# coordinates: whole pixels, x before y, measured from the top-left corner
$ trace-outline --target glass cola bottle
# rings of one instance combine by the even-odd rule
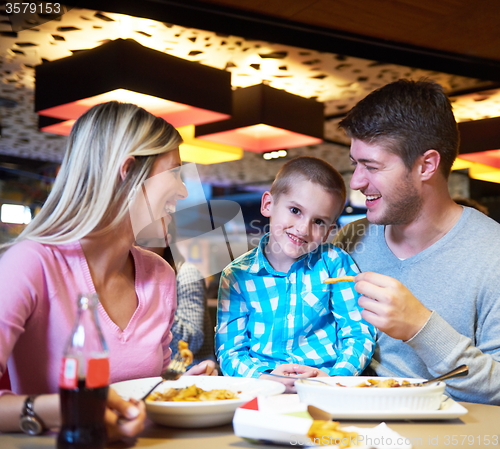
[[[62,359],[59,384],[61,415],[61,427],[57,441],[57,449],[100,449],[105,447],[106,439],[106,431],[104,417],[110,377],[108,350],[99,325],[97,313],[98,299],[98,294],[80,294],[78,298],[77,316]]]

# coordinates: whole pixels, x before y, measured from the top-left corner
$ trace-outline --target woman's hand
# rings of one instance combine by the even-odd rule
[[[215,362],[211,360],[205,360],[194,366],[187,371],[186,371],[185,375],[202,375],[217,376],[218,372],[216,368]]]
[[[146,416],[145,402],[132,399],[126,401],[119,396],[111,387],[108,394],[107,405],[105,413],[105,419],[108,441],[115,441],[125,437],[132,437],[141,432],[144,428],[144,423]]]

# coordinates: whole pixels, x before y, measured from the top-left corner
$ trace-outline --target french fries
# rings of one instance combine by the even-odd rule
[[[186,366],[189,366],[193,361],[193,353],[188,348],[188,343],[182,340],[179,340],[178,345],[178,349],[179,353],[183,360]]]
[[[323,281],[324,283],[329,284],[341,282],[354,282],[354,276],[340,276],[342,277],[332,278],[328,278]]]
[[[339,422],[334,421],[314,420],[308,432],[307,436],[317,445],[326,445],[324,446],[336,445],[341,449],[358,446],[360,445],[358,434],[354,432],[347,432],[340,429]]]

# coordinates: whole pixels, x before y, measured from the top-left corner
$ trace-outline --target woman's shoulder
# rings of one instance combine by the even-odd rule
[[[82,252],[78,250],[79,241],[69,244],[62,244],[52,245],[38,242],[27,239],[14,244],[5,251],[0,258],[0,270],[6,276],[16,277],[19,276],[29,276],[35,279],[39,276],[45,277],[50,273],[54,274],[58,272],[61,276],[79,266],[79,262],[83,256]]]
[[[28,258],[37,257],[37,256],[43,258],[53,253],[55,249],[59,247],[58,245],[49,245],[35,241],[26,239],[16,243],[6,249],[2,254],[2,259],[9,260],[13,260],[19,258],[27,260]]]

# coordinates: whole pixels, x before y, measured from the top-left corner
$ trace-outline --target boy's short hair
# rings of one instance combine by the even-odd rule
[[[343,120],[339,123],[339,127],[344,129],[348,137],[354,138],[370,144],[379,144],[386,145],[386,149],[400,157],[408,170],[412,168],[417,158],[430,149],[436,150],[441,156],[440,168],[443,175],[448,179],[454,160],[458,154],[459,138],[459,132],[450,101],[444,92],[442,86],[432,81],[423,79],[418,81],[401,79],[375,90],[354,106]]]
[[[285,163],[279,170],[269,192],[277,202],[280,196],[289,192],[291,187],[297,180],[301,178],[319,185],[331,194],[339,199],[340,203],[339,207],[341,212],[346,200],[346,188],[344,180],[338,171],[329,163],[319,158],[307,156],[299,156]]]

